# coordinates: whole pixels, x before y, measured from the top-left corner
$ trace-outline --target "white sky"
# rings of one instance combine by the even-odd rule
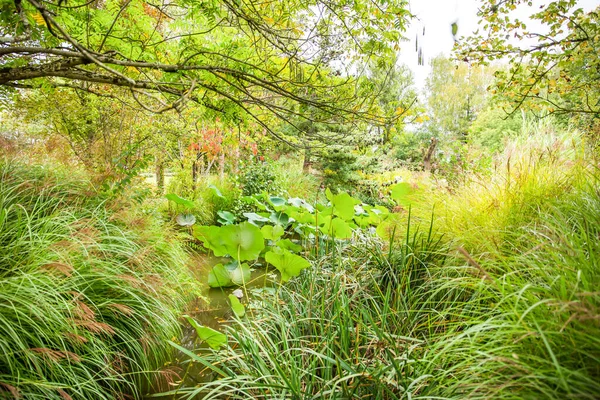
[[[418,19],[414,21],[407,31],[406,36],[410,40],[402,45],[400,61],[408,66],[413,72],[417,88],[422,89],[426,78],[430,71],[429,61],[441,53],[450,55],[454,42],[451,32],[451,23],[456,22],[458,26],[458,37],[467,36],[477,29],[477,12],[480,0],[410,0],[410,10]],[[514,15],[527,24],[526,17],[537,10],[539,6],[549,1],[535,1],[532,9],[523,4]],[[423,49],[425,65],[419,67],[415,50],[415,38],[418,32],[419,41]],[[600,0],[579,0],[578,5],[586,10],[590,10],[600,5]],[[425,36],[422,35],[423,26],[425,30]]]

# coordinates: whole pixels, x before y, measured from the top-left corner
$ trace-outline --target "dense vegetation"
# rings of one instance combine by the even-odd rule
[[[506,399],[596,399],[600,390],[600,201],[599,9],[578,9],[576,0],[556,0],[539,7],[526,1],[481,0],[479,32],[460,38],[456,22],[448,27],[455,40],[455,54],[429,59],[430,74],[420,90],[406,66],[403,34],[413,18],[405,1],[211,2],[81,1],[0,0],[0,360],[0,398],[57,399],[195,398],[213,399],[417,399],[501,398]],[[414,43],[419,64],[424,64],[421,30]],[[513,17],[514,10],[530,14],[524,22]]]
[[[129,204],[110,204],[95,191],[86,180],[67,176],[66,171],[55,171],[5,160],[0,163],[0,290],[1,302],[0,323],[2,327],[0,368],[2,392],[20,398],[114,398],[115,394],[139,394],[143,388],[161,381],[161,372],[157,371],[170,351],[165,342],[179,334],[178,313],[195,289],[186,269],[183,250],[177,241],[170,240],[155,222],[130,210],[126,215],[111,211]]]

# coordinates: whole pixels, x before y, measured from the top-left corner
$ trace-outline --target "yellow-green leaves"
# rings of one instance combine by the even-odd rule
[[[201,325],[191,317],[187,315],[183,315],[186,319],[195,330],[199,339],[207,344],[211,348],[216,350],[227,345],[227,337],[222,333],[211,328]]]
[[[231,294],[228,297],[231,304],[231,306],[232,310],[237,317],[242,318],[245,314],[245,308],[244,306],[235,295]]]
[[[343,219],[348,220],[353,218],[355,213],[354,206],[360,203],[359,201],[351,196],[347,192],[342,192],[334,196],[327,188],[326,195],[330,201],[333,207],[333,213]]]
[[[311,265],[307,260],[286,250],[278,249],[265,253],[265,260],[279,270],[281,274],[281,280],[285,282],[289,280],[292,277],[298,276],[302,270],[307,268]]]
[[[275,241],[279,239],[284,233],[284,228],[280,225],[270,226],[272,225],[266,225],[261,228],[261,231],[265,239],[269,240],[273,240]]]

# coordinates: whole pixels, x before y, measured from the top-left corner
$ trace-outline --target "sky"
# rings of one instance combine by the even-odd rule
[[[456,22],[458,26],[457,36],[467,36],[477,29],[477,11],[480,0],[410,0],[410,9],[417,19],[413,21],[406,34],[409,41],[403,44],[401,51],[400,61],[408,66],[413,72],[417,88],[423,89],[426,78],[430,71],[429,61],[440,53],[450,55],[454,42],[451,31],[452,22]],[[415,50],[415,38],[417,34],[424,54],[425,65],[419,66],[417,54]],[[600,0],[579,0],[578,5],[586,10],[590,10],[600,5]],[[524,6],[514,15],[527,23],[526,18],[534,9]],[[534,7],[549,3],[548,1],[534,1]],[[425,35],[421,36],[424,27]]]

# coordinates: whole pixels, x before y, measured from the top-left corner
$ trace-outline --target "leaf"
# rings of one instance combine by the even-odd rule
[[[401,218],[404,218],[399,214],[390,214],[391,217],[387,219],[380,222],[376,229],[376,232],[379,237],[387,241],[394,237],[398,236],[400,232],[398,228],[400,223]]]
[[[282,249],[289,250],[296,253],[301,251],[302,250],[302,246],[293,242],[289,239],[285,239],[283,240],[279,240],[276,244],[276,246]]]
[[[286,226],[290,223],[289,217],[286,213],[280,212],[272,212],[269,217],[270,221],[276,224]]]
[[[284,233],[284,228],[280,225],[270,226],[272,225],[266,225],[261,228],[261,231],[265,239],[270,240],[277,241]]]
[[[353,219],[355,212],[354,206],[359,203],[359,201],[350,196],[348,193],[343,192],[333,196],[330,200],[332,204],[334,209],[333,213],[343,219],[346,220]]]
[[[45,20],[41,13],[40,14],[39,12],[32,15],[32,19],[36,22],[37,25],[45,25]]]
[[[335,218],[330,221],[321,227],[320,230],[324,233],[332,236],[338,239],[348,239],[352,237],[352,230],[348,223],[340,218]]]
[[[191,208],[195,205],[193,201],[182,198],[175,194],[171,193],[165,195],[165,198],[173,202],[186,208]]]
[[[207,187],[213,190],[214,194],[218,197],[221,198],[225,198],[217,187],[213,184],[209,184]]]
[[[270,211],[266,205],[259,201],[256,197],[252,196],[243,196],[239,198],[241,199],[240,200],[247,204],[250,204],[255,206],[259,209],[263,211]]]
[[[235,295],[231,294],[228,297],[230,301],[231,305],[231,307],[234,313],[238,318],[242,318],[245,314],[245,308],[244,306]]]
[[[294,254],[286,250],[281,250],[277,252],[271,250],[265,254],[265,260],[280,271],[282,281],[286,282],[292,277],[298,276],[302,270],[308,268],[310,265],[309,261],[300,256]]]
[[[217,212],[217,214],[219,217],[218,222],[223,225],[231,225],[236,222],[237,217],[232,213],[228,211],[224,211],[222,210]]]
[[[273,196],[268,198],[270,203],[272,204],[275,209],[275,210],[280,211],[285,208],[287,203],[285,199],[280,197]]]
[[[257,259],[264,247],[264,238],[259,228],[249,222],[245,222],[237,225],[226,225],[221,227],[215,226],[202,226],[194,228],[194,236],[202,241],[205,247],[212,250],[215,256],[219,257],[228,255],[235,259],[240,261]]]
[[[203,326],[197,323],[198,322],[188,315],[184,315],[184,316],[193,328],[196,330],[198,338],[208,344],[208,346],[217,351],[220,347],[227,347],[227,339],[226,335],[209,327]]]
[[[396,184],[390,186],[391,198],[394,200],[399,203],[406,200],[406,196],[410,194],[412,189],[409,183],[405,182],[400,183]]]
[[[208,284],[210,288],[226,287],[233,286],[233,283],[230,274],[229,270],[222,264],[216,264],[210,271],[208,277]]]
[[[250,267],[245,263],[239,265],[237,265],[235,269],[229,271],[229,275],[233,284],[240,286],[244,285],[251,280],[251,274]]]
[[[223,228],[216,226],[195,226],[193,232],[193,236],[202,241],[205,248],[212,250],[215,256],[220,257],[229,255],[231,250],[224,241],[224,237],[221,230]]]
[[[256,225],[256,222],[261,223],[270,222],[270,219],[260,215],[256,213],[243,213],[243,215],[249,220],[247,221],[255,225]]]
[[[304,200],[300,198],[290,198],[289,200],[288,198],[288,203],[296,207],[302,207],[304,208],[310,213],[314,212],[314,207],[310,204]]]
[[[257,259],[264,247],[264,238],[259,228],[249,222],[245,222],[238,225],[231,225],[222,227],[222,239],[231,256],[240,261]]]
[[[195,216],[191,214],[180,214],[176,217],[176,221],[178,225],[183,226],[191,226],[195,224],[196,220]]]

